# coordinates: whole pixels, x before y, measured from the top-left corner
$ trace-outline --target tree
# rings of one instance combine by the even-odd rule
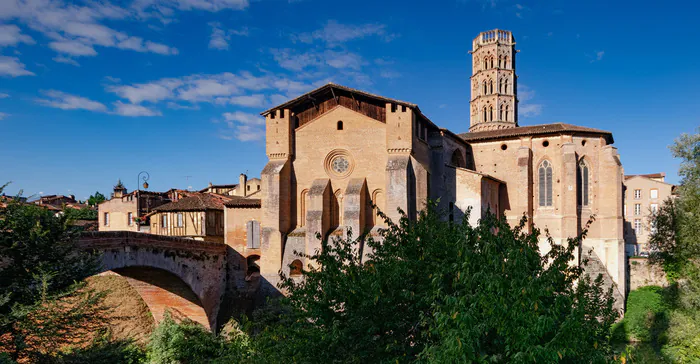
[[[85,207],[80,209],[70,208],[63,208],[63,212],[65,216],[68,221],[81,220],[98,220],[98,212],[94,209]]]
[[[69,228],[65,216],[56,216],[50,211],[36,205],[10,201],[4,209],[0,210],[0,282],[0,335],[11,342],[3,348],[15,360],[22,358],[36,358],[56,348],[60,343],[69,342],[83,334],[91,319],[99,314],[100,294],[93,292],[78,292],[80,285],[75,283],[95,273],[97,268],[97,260],[94,255],[84,252],[77,247],[77,231]]]
[[[585,276],[581,268],[570,264],[582,237],[571,239],[563,247],[550,242],[552,251],[542,256],[538,248],[539,231],[523,232],[524,220],[519,227],[512,228],[503,220],[490,215],[483,218],[477,227],[470,227],[466,218],[460,223],[449,223],[430,205],[414,223],[404,216],[397,225],[389,221],[381,243],[368,237],[365,244],[372,252],[365,262],[360,257],[359,244],[351,239],[331,239],[323,241],[320,250],[304,257],[312,263],[303,271],[304,280],[299,281],[284,277],[281,287],[290,293],[282,301],[287,313],[280,315],[282,322],[264,327],[254,341],[256,359],[261,362],[335,363],[396,362],[575,362],[583,358],[588,362],[604,362],[613,358],[609,342],[611,325],[617,315],[613,308],[612,292],[603,292],[601,278],[592,281]]]
[[[666,329],[652,340],[662,345],[662,353],[673,362],[697,362],[700,358],[700,347],[698,339],[700,335],[700,128],[696,134],[682,134],[670,148],[674,157],[682,159],[679,171],[681,182],[677,189],[677,199],[665,201],[651,222],[656,229],[649,240],[652,250],[651,259],[652,263],[661,264],[672,284],[662,292],[669,310],[664,317],[655,316],[654,319],[664,319]]]
[[[96,206],[102,202],[106,200],[106,197],[98,191],[97,190],[95,194],[90,196],[87,201],[89,206]]]

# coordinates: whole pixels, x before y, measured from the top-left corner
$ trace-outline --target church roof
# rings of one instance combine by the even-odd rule
[[[604,137],[610,145],[614,142],[613,137],[611,132],[599,129],[584,127],[563,123],[553,123],[551,124],[546,124],[485,131],[477,132],[471,132],[459,134],[461,138],[468,142],[486,141],[486,140],[510,138],[514,137],[525,136],[574,133],[577,134],[596,134]]]
[[[291,108],[296,105],[304,102],[310,98],[313,98],[313,95],[318,94],[336,89],[345,91],[382,101],[390,103],[394,103],[417,109],[419,107],[415,104],[399,100],[385,97],[333,83],[328,83],[304,94],[298,97],[276,106],[261,113],[264,116],[277,109]]]

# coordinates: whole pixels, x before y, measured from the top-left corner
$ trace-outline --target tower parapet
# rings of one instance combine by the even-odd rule
[[[472,60],[471,94],[470,107],[470,131],[483,131],[517,127],[517,77],[515,73],[515,56],[517,52],[515,48],[515,39],[510,31],[496,29],[480,33],[473,41]]]

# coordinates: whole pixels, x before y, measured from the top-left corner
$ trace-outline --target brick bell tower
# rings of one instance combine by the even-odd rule
[[[470,132],[474,132],[510,128],[518,127],[517,116],[517,77],[515,73],[515,56],[518,51],[515,48],[515,39],[510,31],[496,29],[480,33],[473,41],[472,58],[471,94],[470,105]]]

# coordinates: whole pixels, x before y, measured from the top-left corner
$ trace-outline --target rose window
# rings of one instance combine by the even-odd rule
[[[332,162],[332,167],[333,171],[339,174],[343,174],[347,171],[349,167],[349,163],[347,159],[343,156],[339,156],[339,157],[334,158]]]

